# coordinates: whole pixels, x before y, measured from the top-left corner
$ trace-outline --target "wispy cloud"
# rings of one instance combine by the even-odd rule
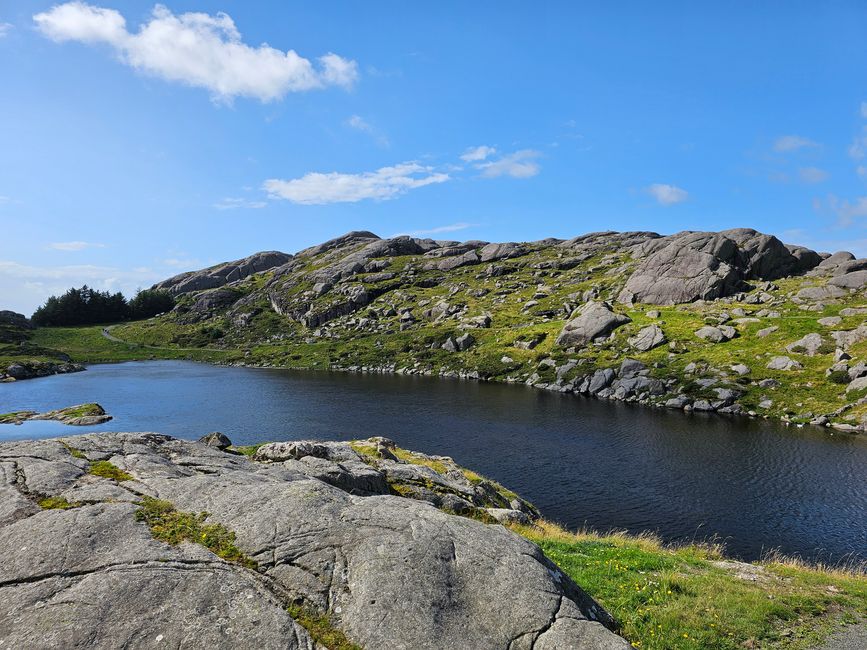
[[[214,204],[213,207],[219,210],[246,209],[260,209],[267,206],[267,202],[263,201],[258,201],[241,198],[236,198],[226,197]]]
[[[816,167],[808,167],[799,169],[799,177],[802,182],[810,184],[815,184],[823,182],[829,178],[829,173],[826,171]]]
[[[853,142],[848,149],[849,156],[855,160],[860,160],[867,156],[867,126],[863,127],[861,133],[857,135]]]
[[[466,162],[476,162],[485,160],[490,156],[496,153],[496,148],[483,145],[481,146],[469,148],[460,156],[460,159]]]
[[[352,115],[346,122],[347,125],[357,130],[369,133],[373,131],[372,126],[364,120],[361,116],[357,115]]]
[[[494,178],[502,176],[509,176],[515,178],[528,178],[537,175],[542,167],[534,160],[542,155],[539,151],[525,149],[503,156],[499,159],[481,163],[474,166],[482,172],[482,176],[486,178]]]
[[[860,109],[860,113],[862,118],[867,119],[867,101],[863,102],[861,102]]]
[[[774,143],[774,150],[783,153],[795,151],[804,148],[818,146],[818,143],[805,137],[797,135],[785,135],[785,136],[778,137]]]
[[[125,18],[120,12],[76,1],[58,5],[33,17],[38,31],[56,42],[75,41],[91,45],[106,44],[112,47],[122,62],[142,72],[167,80],[208,89],[214,98],[226,101],[238,96],[252,97],[264,102],[280,99],[287,93],[335,86],[350,89],[358,79],[357,63],[332,53],[319,57],[315,64],[292,50],[282,51],[265,44],[253,47],[244,43],[231,17],[221,12],[214,15],[196,12],[176,15],[163,5],[156,5],[149,20],[135,34],[127,30]]]
[[[91,248],[104,248],[106,244],[92,242],[80,241],[71,241],[67,242],[58,242],[50,243],[48,247],[51,249],[62,251],[79,251]]]
[[[674,185],[657,183],[644,188],[647,193],[654,197],[659,204],[666,206],[677,204],[686,201],[689,197],[689,193],[685,190]]]
[[[861,218],[867,218],[867,196],[857,198],[852,201],[841,199],[837,196],[833,194],[829,194],[824,200],[820,199],[814,199],[813,206],[816,211],[821,213],[830,211],[837,219],[837,224],[842,227],[846,227],[852,225],[855,220]]]
[[[390,143],[387,137],[385,136],[371,124],[359,115],[353,115],[345,121],[346,126],[358,131],[371,135],[379,146],[388,147]]]
[[[471,228],[477,225],[463,222],[453,224],[445,225],[427,229],[423,229],[398,233],[392,236],[408,235],[411,236],[425,236],[455,232]]]
[[[299,178],[286,180],[276,179],[265,180],[263,187],[272,198],[285,199],[297,204],[316,205],[344,202],[356,202],[368,199],[381,200],[391,199],[417,188],[433,184],[442,183],[450,179],[448,174],[437,172],[430,166],[423,166],[416,162],[406,162],[394,166],[384,167],[372,172],[349,174],[333,172],[329,173],[309,173]]]
[[[13,28],[13,24],[5,22],[0,22],[0,38],[5,37]]]
[[[151,285],[160,279],[162,274],[147,268],[139,268],[131,270],[91,265],[41,266],[28,265],[10,261],[0,261],[0,293],[3,297],[4,307],[29,314],[50,295],[59,295],[71,287],[85,284],[103,290],[122,291],[127,295],[132,295],[137,288]]]

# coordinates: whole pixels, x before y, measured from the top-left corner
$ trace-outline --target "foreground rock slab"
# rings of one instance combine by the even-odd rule
[[[628,648],[628,644],[609,630],[611,617],[542,554],[541,549],[502,526],[449,514],[419,499],[371,493],[365,497],[321,480],[299,466],[306,458],[336,465],[351,474],[379,469],[358,467],[348,448],[312,456],[294,451],[282,460],[276,449],[261,462],[204,445],[149,433],[103,433],[57,439],[0,444],[0,647],[56,648],[79,647],[201,647],[314,648],[312,638],[287,614],[287,606],[301,602],[329,615],[350,640],[366,648]],[[166,500],[185,513],[209,512],[208,520],[235,532],[237,546],[258,568],[227,562],[197,544],[170,545],[154,539],[148,526],[134,517],[143,496]],[[107,463],[120,470],[113,479],[91,470]],[[45,510],[46,497],[68,505]],[[387,459],[383,460],[393,474],[401,469]]]

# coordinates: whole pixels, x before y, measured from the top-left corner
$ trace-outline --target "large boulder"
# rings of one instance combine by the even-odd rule
[[[744,288],[744,280],[771,280],[808,270],[819,264],[821,258],[818,254],[801,247],[786,246],[775,237],[749,229],[739,228],[716,233],[687,231],[657,239],[651,239],[636,247],[634,255],[640,262],[618,297],[621,302],[635,302],[659,304],[672,304],[692,302],[699,299],[710,300],[730,295]]]
[[[43,441],[0,444],[0,501],[5,518],[0,520],[0,616],[3,647],[139,647],[162,644],[168,647],[251,647],[314,648],[311,638],[287,613],[288,605],[299,602],[327,614],[352,642],[368,648],[576,648],[626,650],[629,644],[605,627],[613,625],[610,617],[533,544],[505,528],[446,513],[419,500],[387,495],[357,496],[295,468],[302,460],[261,463],[199,444],[150,433],[111,433]],[[142,493],[171,503],[179,512],[209,512],[207,521],[235,532],[235,545],[259,570],[215,556],[199,544],[170,545],[154,538],[147,524],[135,517]],[[120,482],[87,474],[88,460],[107,460],[134,478]],[[32,499],[36,492],[85,506],[41,511]]]
[[[629,338],[627,342],[633,348],[638,351],[647,351],[665,343],[667,340],[661,328],[654,324],[643,328],[634,336]]]
[[[243,279],[253,274],[268,270],[285,264],[291,260],[293,256],[277,251],[268,251],[258,253],[242,259],[217,265],[198,271],[184,273],[165,280],[153,286],[154,289],[165,290],[175,296],[192,292],[221,287],[231,282]]]
[[[629,278],[617,300],[628,303],[635,302],[667,305],[690,302],[700,299],[712,299],[733,293],[741,287],[743,275],[740,269],[742,262],[737,244],[720,233],[708,233],[684,232],[657,240],[650,240],[640,247],[640,254],[644,259]]]
[[[585,345],[599,337],[608,335],[617,328],[631,321],[630,317],[615,313],[607,303],[602,302],[590,301],[578,310],[578,315],[567,321],[556,340],[557,344],[564,347]]]

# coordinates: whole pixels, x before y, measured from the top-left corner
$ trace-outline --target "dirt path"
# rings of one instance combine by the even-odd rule
[[[867,650],[867,620],[862,619],[860,622],[843,627],[829,637],[824,644],[811,650]]]

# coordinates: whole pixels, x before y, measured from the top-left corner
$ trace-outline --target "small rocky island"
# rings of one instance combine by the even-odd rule
[[[0,444],[0,647],[137,647],[380,648],[626,649],[630,645],[612,631],[613,618],[543,554],[539,547],[496,522],[528,522],[539,516],[533,507],[501,486],[455,464],[450,458],[411,453],[380,437],[355,443],[313,442],[272,443],[252,449],[235,450],[224,436],[213,434],[197,444],[154,433],[107,433]]]
[[[90,426],[105,423],[112,419],[98,403],[88,403],[40,413],[30,410],[16,411],[0,415],[0,424],[12,424],[19,425],[26,421],[35,420],[51,420],[74,426]]]

